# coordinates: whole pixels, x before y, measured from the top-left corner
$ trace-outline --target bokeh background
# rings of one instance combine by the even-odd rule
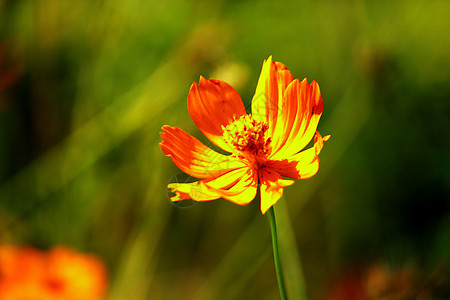
[[[186,178],[158,148],[160,127],[166,124],[180,127],[207,143],[190,118],[185,104],[190,85],[201,76],[229,81],[249,106],[264,59],[271,55],[290,69],[295,77],[319,81],[325,105],[318,131],[333,135],[321,154],[321,166],[318,175],[288,188],[276,207],[285,275],[290,299],[361,299],[363,291],[375,299],[449,299],[450,222],[449,207],[450,183],[450,3],[446,1],[183,1],[111,0],[107,1],[1,0],[0,13],[0,243],[26,245],[44,249],[63,244],[101,257],[110,271],[110,299],[277,299],[278,295],[268,222],[260,213],[257,201],[243,208],[223,200],[197,204],[187,201],[175,206],[168,199],[166,183]]]

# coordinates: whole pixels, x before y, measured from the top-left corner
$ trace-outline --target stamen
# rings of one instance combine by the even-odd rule
[[[223,126],[222,125],[224,140],[245,157],[252,160],[266,157],[270,151],[270,143],[271,139],[266,137],[265,133],[268,131],[268,125],[265,123],[254,119],[251,114],[249,115],[245,115],[238,118],[234,117],[234,121],[227,126]]]

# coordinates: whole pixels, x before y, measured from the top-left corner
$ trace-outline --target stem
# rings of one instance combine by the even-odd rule
[[[268,211],[268,216],[271,230],[273,249],[275,266],[277,279],[280,293],[280,296],[282,300],[287,300],[286,290],[285,288],[284,281],[282,273],[280,260],[278,246],[278,240],[275,215],[273,205]]]

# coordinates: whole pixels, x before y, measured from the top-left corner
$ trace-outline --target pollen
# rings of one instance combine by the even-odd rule
[[[266,133],[268,129],[268,125],[265,123],[254,119],[250,113],[249,115],[245,115],[238,118],[234,117],[234,121],[226,126],[222,126],[224,139],[230,145],[244,156],[248,158],[253,157],[266,157],[270,151],[270,143],[271,139],[266,137]]]

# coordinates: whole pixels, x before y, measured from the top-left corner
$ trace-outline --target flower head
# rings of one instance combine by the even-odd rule
[[[27,299],[32,300],[100,300],[105,299],[107,284],[107,274],[106,269],[102,262],[96,257],[92,255],[81,254],[69,248],[61,246],[53,248],[48,252],[44,252],[33,248],[8,246],[0,246],[0,299],[11,300]]]
[[[282,197],[283,188],[295,182],[284,178],[304,179],[309,178],[317,173],[319,166],[319,154],[328,136],[323,137],[316,131],[323,109],[323,102],[317,82],[308,83],[306,78],[302,81],[295,79],[283,63],[273,62],[270,56],[264,63],[251,106],[251,114],[247,114],[243,103],[238,93],[228,84],[220,80],[200,78],[199,83],[193,82],[188,95],[188,110],[193,121],[206,137],[214,144],[230,154],[226,155],[218,153],[177,127],[163,126],[161,149],[182,171],[201,180],[190,183],[171,183],[167,186],[176,194],[170,200],[175,201],[190,199],[197,201],[207,201],[223,198],[240,205],[246,205],[255,198],[259,183],[261,191],[261,210],[263,214]],[[314,146],[302,151],[309,143],[314,138]]]

